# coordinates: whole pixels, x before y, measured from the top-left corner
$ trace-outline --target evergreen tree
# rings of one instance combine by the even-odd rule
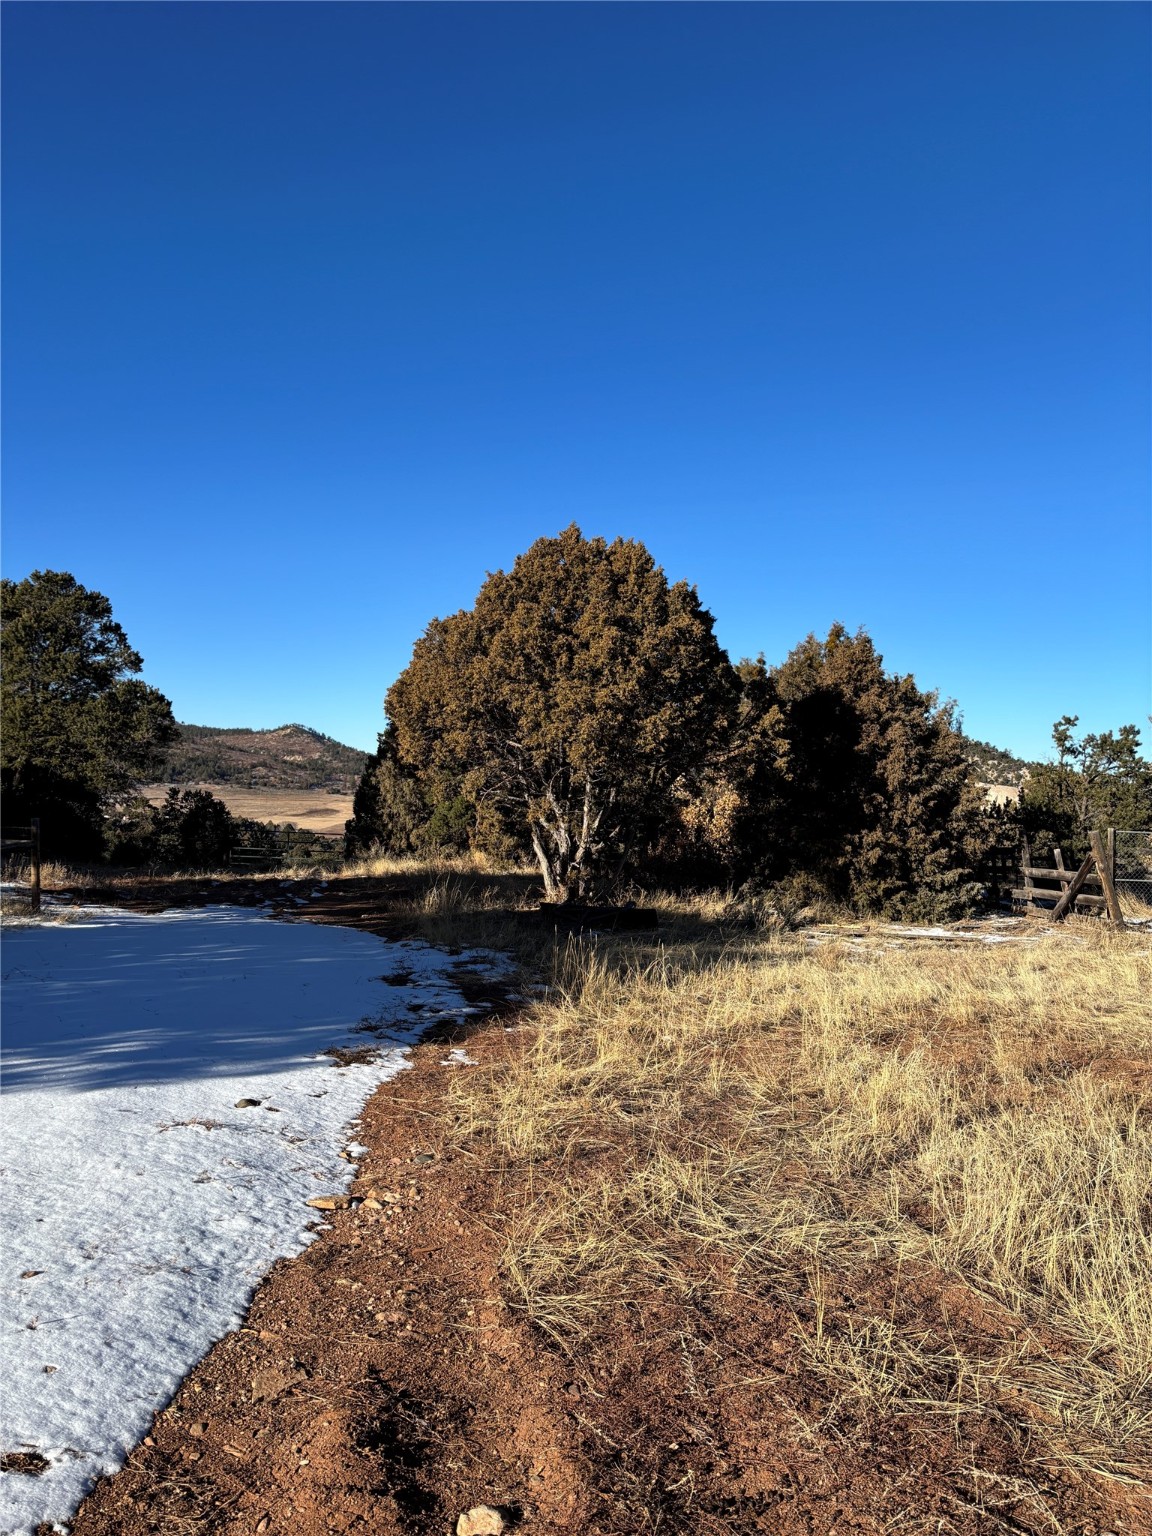
[[[420,845],[420,831],[428,816],[427,807],[414,774],[398,761],[396,728],[390,724],[379,736],[377,750],[368,761],[355,791],[352,818],[345,826],[345,852],[351,858],[374,851],[399,856],[414,852]]]
[[[176,868],[201,870],[218,869],[224,866],[232,849],[238,843],[238,829],[225,804],[206,790],[172,788],[168,790],[164,803],[155,812],[151,841],[151,855],[158,861]]]
[[[972,776],[951,708],[917,687],[912,677],[887,674],[870,638],[835,624],[824,641],[811,635],[771,672],[760,663],[741,663],[742,723],[730,757],[729,778],[741,798],[735,841],[745,854],[745,867],[773,880],[796,876],[859,909],[890,915],[958,916],[976,897],[974,868],[985,836],[983,798]]]
[[[506,571],[488,576],[472,609],[432,623],[386,699],[386,711],[395,728],[398,761],[425,784],[454,781],[482,820],[492,818],[531,843],[550,900],[586,893],[592,881],[643,850],[668,810],[674,784],[722,740],[736,695],[732,670],[713,634],[713,621],[687,583],[671,584],[637,541],[585,539],[574,524],[554,539],[540,539]]]
[[[15,826],[38,814],[47,851],[86,856],[100,848],[103,809],[160,769],[166,747],[177,735],[168,699],[135,677],[143,663],[112,616],[109,599],[82,586],[68,573],[43,571],[18,582],[0,582],[3,609],[2,744],[0,758],[5,823]]]
[[[1124,725],[1117,731],[1076,736],[1078,716],[1065,716],[1053,726],[1053,737],[1057,752],[1056,761],[1033,768],[1021,795],[1021,813],[1035,853],[1046,855],[1057,845],[1068,859],[1078,862],[1088,853],[1090,831],[1118,827],[1140,830],[1152,827],[1152,764],[1140,754],[1141,734],[1134,724]]]

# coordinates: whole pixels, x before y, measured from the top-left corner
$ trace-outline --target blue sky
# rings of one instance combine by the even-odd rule
[[[1148,7],[1128,4],[391,5],[18,3],[4,6],[5,332],[4,573],[60,568],[104,592],[181,720],[267,726],[295,719],[369,748],[381,723],[381,698],[430,618],[470,605],[485,574],[575,519],[586,533],[641,538],[672,577],[695,582],[730,653],[782,658],[808,631],[864,624],[891,666],[959,701],[969,731],[1029,756],[1046,754],[1051,721],[1069,711],[1093,730],[1147,717],[1150,687]]]

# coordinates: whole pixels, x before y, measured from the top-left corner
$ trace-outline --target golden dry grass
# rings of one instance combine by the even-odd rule
[[[296,790],[247,788],[205,781],[175,787],[207,790],[224,803],[234,816],[279,824],[287,822],[318,834],[343,836],[346,821],[353,816],[353,796],[324,790]],[[146,785],[140,793],[153,804],[162,805],[171,784]]]
[[[690,1298],[703,1287],[767,1290],[795,1309],[797,1346],[835,1391],[885,1411],[907,1407],[960,1416],[990,1405],[1030,1418],[1049,1453],[1118,1478],[1141,1479],[1152,1458],[1152,1053],[1150,947],[1146,938],[1082,921],[1057,931],[1033,929],[1024,943],[900,943],[877,928],[844,940],[781,935],[734,941],[715,927],[694,947],[570,946],[552,995],[532,1009],[531,1027],[496,1067],[460,1075],[453,1087],[460,1139],[503,1168],[508,1192],[507,1286],[542,1330],[573,1348],[626,1300],[655,1285]],[[982,1330],[929,1326],[906,1308],[900,1276],[950,1278],[996,1325]],[[856,1291],[851,1307],[829,1300]]]

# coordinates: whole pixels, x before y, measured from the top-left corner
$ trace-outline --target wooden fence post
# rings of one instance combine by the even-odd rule
[[[1099,832],[1094,830],[1089,835],[1091,845],[1104,893],[1106,908],[1111,920],[1121,926],[1124,922],[1123,912],[1120,905],[1113,878],[1111,865],[1104,839]]]
[[[31,822],[30,843],[30,904],[33,912],[39,913],[41,906],[41,865],[40,842],[40,818],[32,817]]]
[[[1090,853],[1085,859],[1070,883],[1059,899],[1051,915],[1051,920],[1055,922],[1063,919],[1069,909],[1073,907],[1076,898],[1092,871],[1095,861],[1094,853]]]

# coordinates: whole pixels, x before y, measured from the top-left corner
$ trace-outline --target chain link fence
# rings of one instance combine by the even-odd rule
[[[1127,917],[1152,917],[1152,830],[1118,830],[1114,831],[1114,880],[1123,911]]]

